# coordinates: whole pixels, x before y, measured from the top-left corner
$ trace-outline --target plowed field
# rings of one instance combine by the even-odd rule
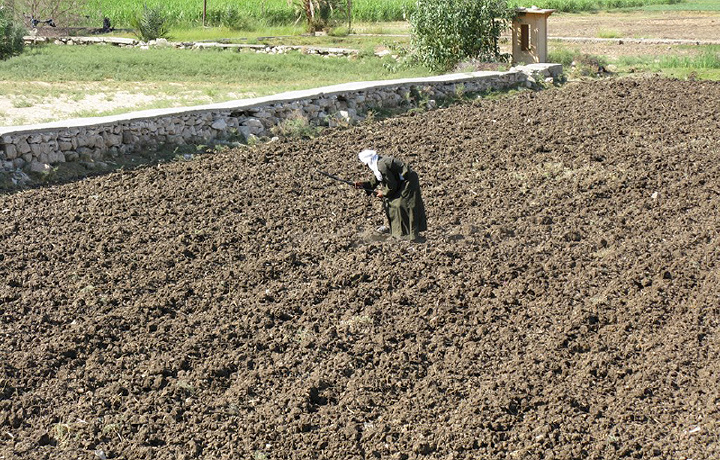
[[[705,459],[720,458],[720,83],[656,79],[606,80],[496,98],[332,132],[312,140],[285,141],[2,196],[0,213],[0,459],[612,459],[616,458]],[[367,179],[369,172],[355,156],[365,147],[408,160],[419,174],[430,226],[425,244],[383,240],[374,230],[384,222],[379,201],[313,172],[318,168],[352,180]]]

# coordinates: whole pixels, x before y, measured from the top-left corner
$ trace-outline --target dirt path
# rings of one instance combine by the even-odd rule
[[[364,459],[718,459],[720,347],[720,131],[716,107],[706,102],[720,99],[720,83],[652,79],[595,81],[408,116],[327,134],[311,141],[280,142],[5,196],[0,211],[0,459],[296,459],[357,460]],[[369,147],[409,160],[420,175],[430,226],[425,244],[377,241],[374,229],[383,222],[379,203],[348,187],[311,174],[313,164],[358,180],[370,174],[356,159],[357,150]]]

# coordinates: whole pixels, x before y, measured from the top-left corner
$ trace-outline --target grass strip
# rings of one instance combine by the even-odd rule
[[[265,87],[276,92],[355,81],[379,80],[428,75],[428,71],[422,68],[405,67],[401,68],[390,58],[361,57],[349,58],[344,57],[330,58],[303,54],[292,51],[286,54],[272,55],[260,53],[225,50],[182,50],[171,48],[154,48],[146,50],[108,46],[87,46],[79,47],[51,45],[31,48],[21,55],[0,62],[0,80],[13,81],[42,81],[47,82],[70,81],[182,82],[215,82],[260,88]]]

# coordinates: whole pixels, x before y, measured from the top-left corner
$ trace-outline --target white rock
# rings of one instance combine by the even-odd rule
[[[30,171],[36,173],[49,173],[52,169],[50,165],[45,163],[36,162],[32,162],[30,165]]]

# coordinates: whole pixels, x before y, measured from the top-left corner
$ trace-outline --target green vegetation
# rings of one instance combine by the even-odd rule
[[[99,81],[154,82],[217,82],[232,83],[246,87],[261,87],[272,84],[278,90],[298,89],[352,81],[410,77],[428,73],[420,68],[407,68],[396,72],[386,59],[325,58],[318,56],[303,55],[297,52],[275,55],[261,53],[212,50],[180,50],[172,48],[155,48],[143,51],[109,46],[74,47],[50,45],[31,48],[21,55],[0,63],[0,80],[13,81]]]
[[[64,103],[94,96],[93,109],[76,112],[73,116],[94,116],[109,115],[144,109],[188,106],[263,96],[288,91],[312,88],[348,82],[426,76],[430,72],[420,67],[397,69],[397,64],[390,58],[326,58],[293,52],[274,55],[214,50],[179,50],[172,48],[141,50],[106,46],[73,47],[53,46],[33,47],[21,55],[0,63],[0,90],[16,108],[52,103],[55,108]],[[20,125],[23,120],[0,117],[0,124]]]
[[[148,41],[167,37],[168,33],[166,22],[166,17],[162,8],[163,7],[157,6],[149,7],[145,6],[142,11],[133,20],[132,25],[141,40]]]
[[[720,45],[709,45],[702,47],[702,51],[698,54],[693,56],[679,56],[675,55],[671,56],[653,57],[644,56],[640,57],[624,57],[617,60],[617,65],[620,72],[635,71],[660,72],[678,78],[688,78],[720,80]]]
[[[602,29],[598,31],[598,37],[601,38],[620,38],[622,37],[622,33],[620,31],[612,29]]]
[[[498,46],[501,32],[506,29],[514,13],[505,0],[444,0],[440,2],[436,0],[418,0],[415,8],[408,19],[411,25],[412,47],[419,62],[436,71],[448,71],[467,58],[485,61],[495,61],[503,59]]]
[[[206,25],[244,29],[241,23],[254,22],[261,26],[285,25],[292,24],[300,18],[304,19],[304,10],[302,1],[291,2],[287,0],[267,0],[263,1],[247,0],[208,0],[207,5]],[[176,0],[172,2],[165,2],[161,0],[99,0],[101,14],[110,18],[117,28],[130,26],[133,16],[142,9],[144,4],[163,7],[171,24],[194,26],[202,24],[203,2],[195,0]],[[352,2],[353,20],[375,22],[403,20],[404,11],[414,4],[414,0],[358,0]],[[347,14],[343,11],[337,11],[342,20]]]
[[[653,3],[642,7],[641,10],[652,11],[720,11],[720,1],[716,0],[688,0],[681,2],[676,2],[669,4]]]
[[[304,1],[272,0],[208,0],[207,5],[206,25],[227,27],[235,30],[258,29],[266,26],[289,25],[304,20]],[[99,5],[93,5],[86,15],[97,19],[99,10],[101,16],[109,17],[115,27],[130,27],[133,19],[144,7],[162,7],[170,26],[192,27],[202,25],[203,2],[196,0],[176,0],[172,2],[165,2],[161,0],[96,0]],[[651,5],[676,4],[680,10],[686,3],[679,0],[538,0],[530,2],[523,0],[509,0],[510,7],[535,5],[542,8],[551,8],[563,12],[595,11],[615,8],[644,7]],[[353,22],[384,22],[405,20],[416,6],[416,0],[352,0],[351,5]],[[706,10],[720,10],[717,0],[690,0],[690,3],[701,3],[706,6]],[[336,8],[334,15],[340,22],[346,18],[345,8]],[[341,0],[340,4],[347,4]]]
[[[596,56],[583,53],[579,50],[557,47],[548,53],[548,61],[562,64],[567,74],[572,77],[591,76],[597,75],[599,70],[611,68],[613,72],[620,74],[641,73],[647,72],[658,73],[677,78],[688,79],[697,79],[720,80],[720,45],[707,45],[699,47],[695,46],[691,47],[687,46],[678,48],[695,52],[691,55],[639,56],[626,56],[611,60],[603,56]]]
[[[595,11],[624,8],[634,8],[645,7],[651,5],[681,4],[684,0],[538,0],[531,3],[541,8],[555,9],[559,12],[580,12]],[[527,6],[526,2],[518,0],[513,0],[513,6]]]
[[[6,59],[23,51],[24,45],[23,36],[25,32],[24,28],[14,20],[14,18],[0,5],[0,60]]]

